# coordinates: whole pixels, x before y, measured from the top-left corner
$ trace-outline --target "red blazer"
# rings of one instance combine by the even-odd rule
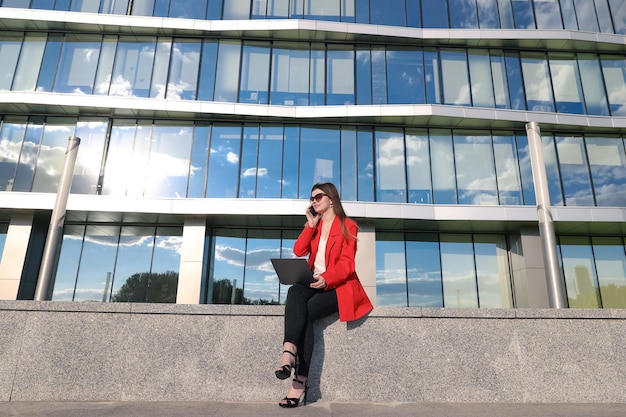
[[[326,271],[322,274],[327,284],[326,290],[335,289],[337,294],[340,321],[353,321],[362,317],[371,311],[373,307],[355,271],[355,257],[357,245],[356,237],[358,232],[358,225],[352,220],[346,217],[345,224],[347,231],[356,239],[344,238],[339,218],[335,216],[328,238],[325,255]],[[294,254],[299,257],[309,255],[308,263],[312,271],[321,236],[322,220],[313,228],[306,225],[294,244]]]

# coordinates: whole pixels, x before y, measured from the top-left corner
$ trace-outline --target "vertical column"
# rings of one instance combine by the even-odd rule
[[[526,124],[526,128],[528,139],[535,191],[537,203],[537,208],[539,223],[539,227],[548,287],[548,292],[550,307],[555,308],[565,308],[565,301],[563,283],[559,266],[556,247],[556,239],[551,211],[547,175],[545,169],[545,164],[542,151],[542,146],[540,130],[537,122],[531,122]]]
[[[17,300],[18,292],[27,254],[28,246],[34,219],[33,213],[24,213],[22,214],[13,214],[8,228],[4,250],[0,266],[0,299],[7,300]]]
[[[359,223],[359,227],[357,249],[355,260],[355,268],[358,276],[372,304],[376,305],[376,254],[375,229],[373,225],[363,223]]]
[[[201,300],[201,292],[202,284],[206,278],[207,262],[205,254],[206,252],[206,237],[206,219],[189,217],[185,219],[183,231],[183,237],[181,258],[176,301],[177,304],[199,304]]]
[[[66,211],[67,201],[69,196],[78,150],[80,143],[80,138],[72,136],[68,138],[68,144],[65,155],[65,160],[58,187],[55,204],[53,210],[45,246],[34,299],[36,301],[49,300],[51,297],[51,286],[56,270],[62,237]]]

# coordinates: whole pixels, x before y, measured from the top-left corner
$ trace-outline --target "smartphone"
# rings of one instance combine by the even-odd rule
[[[310,212],[312,216],[316,216],[318,214],[315,210],[313,206],[312,205],[309,209]]]

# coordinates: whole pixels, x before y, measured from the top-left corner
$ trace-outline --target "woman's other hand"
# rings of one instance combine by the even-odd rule
[[[314,276],[314,280],[316,281],[310,284],[310,288],[315,289],[324,289],[328,286],[323,276],[319,275],[320,276]]]
[[[309,227],[314,228],[317,224],[319,221],[321,217],[321,216],[318,212],[315,216],[311,211],[312,205],[309,205],[306,210],[305,214],[307,219],[307,223]]]

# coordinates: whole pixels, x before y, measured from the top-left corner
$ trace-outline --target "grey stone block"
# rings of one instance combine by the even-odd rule
[[[13,311],[3,311],[0,315],[0,401],[10,401],[13,381],[20,356],[20,346],[25,323],[24,315]]]

